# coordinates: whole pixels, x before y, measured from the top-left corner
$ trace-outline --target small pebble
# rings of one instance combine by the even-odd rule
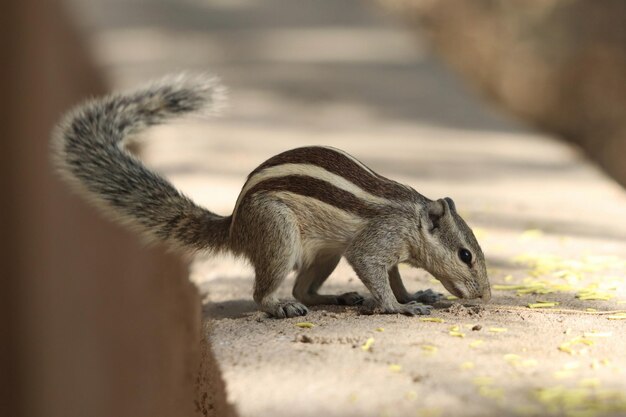
[[[480,331],[482,329],[482,325],[478,324],[476,325],[475,325],[470,329],[473,331]]]

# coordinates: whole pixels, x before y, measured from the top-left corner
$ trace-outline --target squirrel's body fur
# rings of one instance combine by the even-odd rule
[[[307,308],[299,302],[277,300],[275,293],[286,275],[295,268],[298,272],[293,294],[303,304],[355,304],[364,301],[359,294],[321,295],[317,291],[344,255],[373,296],[375,305],[380,311],[427,315],[430,309],[419,302],[435,302],[440,296],[429,290],[410,295],[403,287],[396,264],[406,262],[429,270],[456,296],[488,299],[490,293],[482,252],[471,231],[458,215],[451,199],[431,201],[411,188],[378,175],[349,154],[333,148],[307,147],[284,152],[265,161],[248,176],[231,216],[223,217],[198,206],[121,147],[126,138],[142,129],[184,114],[213,111],[221,95],[221,89],[214,79],[205,77],[169,78],[129,94],[117,94],[87,103],[70,113],[57,129],[53,139],[55,160],[63,176],[98,206],[152,238],[186,250],[230,251],[250,260],[256,272],[254,298],[263,310],[276,317],[289,317],[306,314]],[[458,262],[459,250],[470,251],[470,262]]]

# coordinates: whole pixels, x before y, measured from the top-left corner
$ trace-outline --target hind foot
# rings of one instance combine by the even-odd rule
[[[280,301],[275,304],[269,308],[264,309],[269,315],[275,318],[290,318],[294,317],[305,316],[308,312],[308,308],[304,305],[298,302],[294,301]]]

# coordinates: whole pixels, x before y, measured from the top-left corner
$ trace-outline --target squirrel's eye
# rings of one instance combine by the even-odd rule
[[[458,255],[460,259],[460,260],[469,266],[471,266],[472,258],[471,252],[466,249],[460,249]]]

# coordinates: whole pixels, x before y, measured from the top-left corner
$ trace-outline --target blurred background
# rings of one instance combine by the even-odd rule
[[[2,416],[161,416],[206,414],[211,406],[229,412],[216,398],[224,387],[201,340],[199,290],[188,281],[187,263],[158,247],[144,248],[132,234],[104,220],[58,182],[48,163],[48,134],[63,112],[86,98],[181,70],[217,73],[230,90],[230,109],[211,123],[194,121],[161,127],[150,133],[150,143],[138,147],[142,157],[200,203],[222,214],[230,213],[246,174],[266,158],[286,148],[323,143],[345,149],[385,175],[411,185],[430,198],[452,195],[474,225],[494,230],[493,239],[531,227],[586,239],[606,239],[606,252],[623,254],[624,224],[622,208],[626,178],[626,5],[623,0],[551,0],[547,1],[339,0],[5,0],[0,7],[2,34],[0,153],[2,174],[3,289],[0,293],[2,313]],[[584,162],[591,158],[601,169]]]

